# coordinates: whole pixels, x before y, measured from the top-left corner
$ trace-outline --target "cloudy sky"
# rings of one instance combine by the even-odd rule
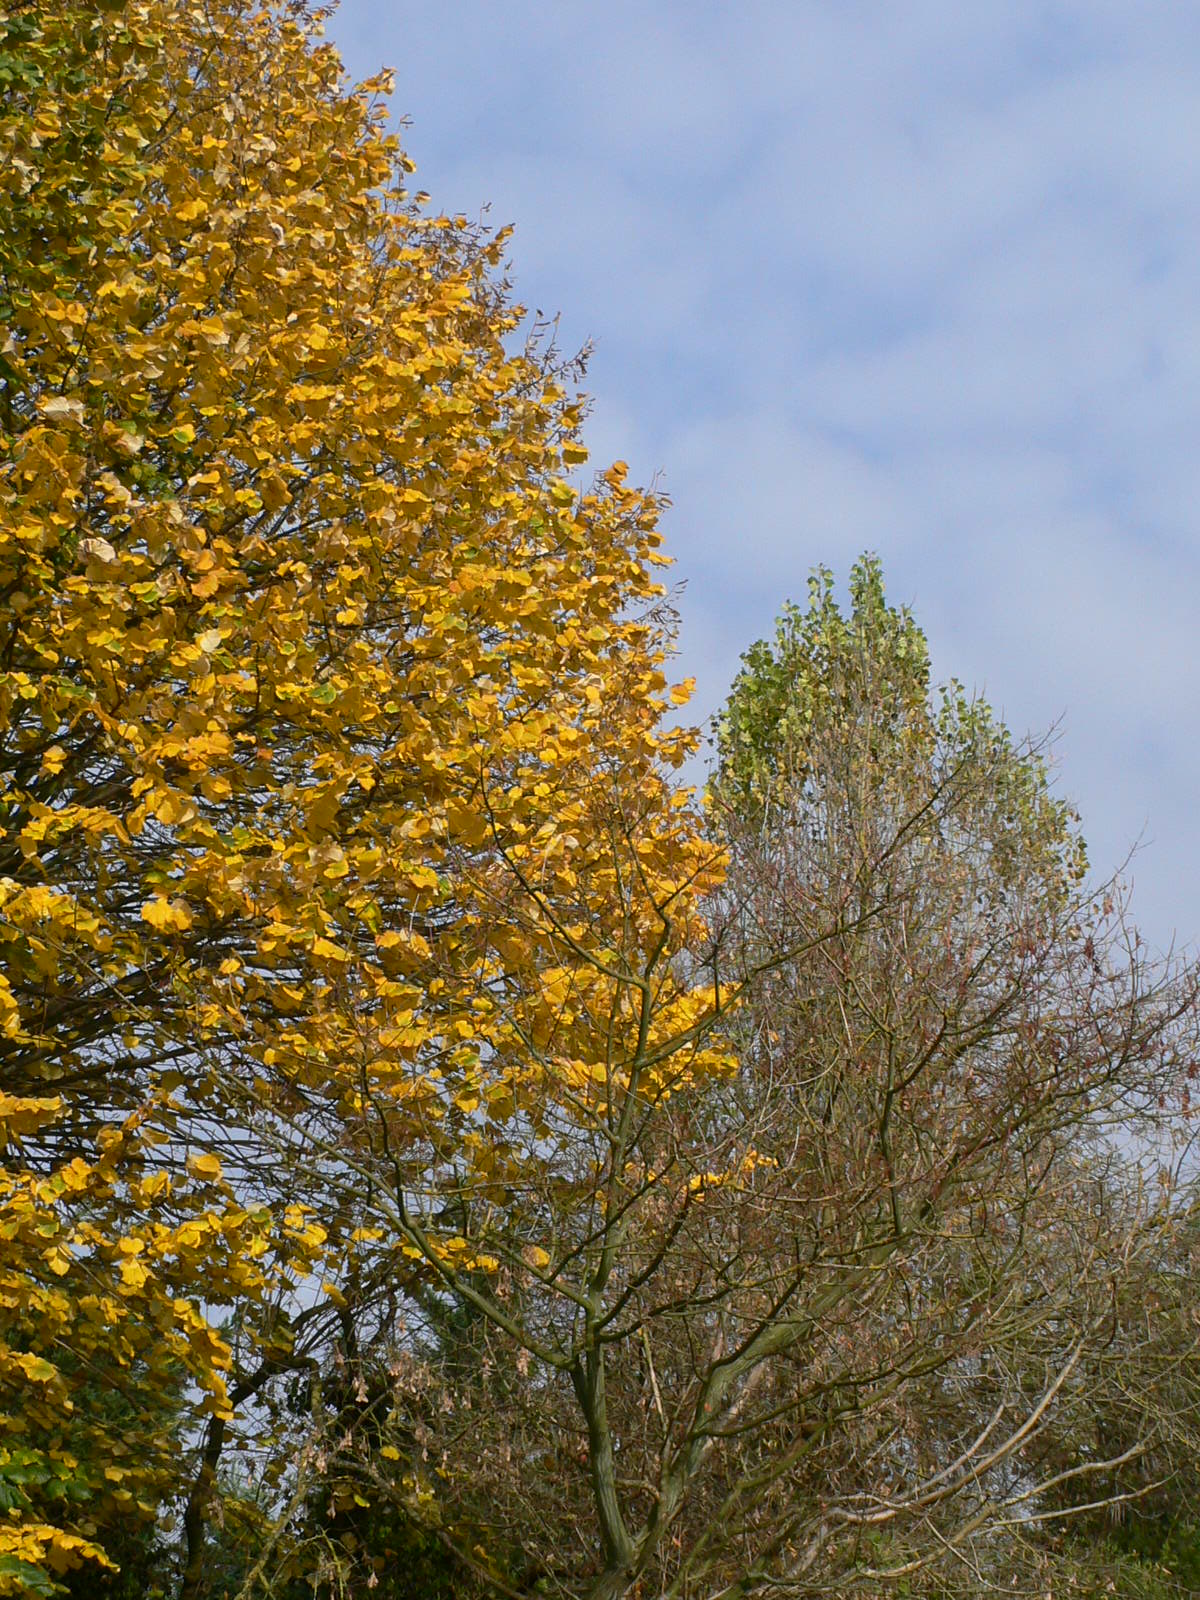
[[[740,656],[819,562],[843,574],[865,547],[881,553],[891,598],[911,604],[930,638],[935,672],[977,686],[1021,733],[1059,723],[1059,783],[1080,805],[1096,868],[1116,867],[1133,845],[1134,911],[1152,942],[1200,940],[1198,604],[1200,597],[1200,8],[1173,0],[742,0],[736,5],[692,0],[344,0],[328,27],[354,77],[395,68],[394,110],[436,206],[516,225],[510,260],[518,299],[559,316],[562,347],[596,346],[589,372],[593,461],[625,457],[643,482],[657,477],[674,501],[664,528],[682,581],[682,669],[697,674],[699,712],[717,707]]]

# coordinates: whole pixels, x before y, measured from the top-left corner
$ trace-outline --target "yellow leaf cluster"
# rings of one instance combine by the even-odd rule
[[[18,84],[0,111],[0,184],[11,223],[0,246],[0,629],[0,848],[0,1037],[5,1073],[0,1132],[28,1149],[0,1186],[2,1336],[53,1366],[55,1348],[138,1370],[149,1443],[135,1482],[104,1479],[115,1445],[97,1421],[75,1452],[94,1522],[158,1484],[181,1362],[211,1415],[223,1415],[230,1351],[199,1307],[236,1306],[248,1349],[269,1349],[278,1294],[351,1254],[395,1250],[387,1228],[321,1225],[294,1210],[300,1173],[257,1144],[303,1105],[340,1120],[343,1153],[370,1116],[383,1116],[413,1172],[450,1149],[487,1185],[519,1159],[505,1128],[516,1118],[602,1120],[622,1093],[656,1097],[723,1065],[700,1042],[711,1008],[671,968],[722,865],[671,786],[697,735],[664,728],[667,653],[654,497],[631,487],[619,462],[580,493],[564,476],[587,456],[552,354],[512,340],[521,319],[496,282],[504,238],[426,211],[402,187],[409,163],[299,12],[243,0],[131,0],[104,8],[38,0],[19,25],[0,13]],[[497,1261],[448,1235],[414,1250],[433,1271]],[[71,1384],[41,1376],[39,1408],[22,1426],[50,1438]],[[212,1147],[224,1127],[237,1159]]]

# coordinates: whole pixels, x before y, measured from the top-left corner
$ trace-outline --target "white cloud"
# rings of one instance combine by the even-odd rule
[[[1062,782],[1079,800],[1100,861],[1117,858],[1144,827],[1155,842],[1137,864],[1140,910],[1153,936],[1200,935],[1200,858],[1190,821],[1199,779],[1195,609],[1200,593],[1200,138],[1200,11],[1165,0],[1034,0],[1023,6],[970,6],[958,0],[791,0],[515,3],[348,0],[330,26],[359,74],[390,59],[422,181],[441,203],[518,224],[512,259],[518,297],[562,316],[564,346],[594,338],[595,457],[623,455],[644,478],[661,469],[676,504],[666,527],[684,579],[685,661],[712,706],[745,648],[819,560],[843,569],[864,546],[880,550],[893,594],[912,602],[930,634],[936,669],[985,685],[1020,730],[1065,715]]]

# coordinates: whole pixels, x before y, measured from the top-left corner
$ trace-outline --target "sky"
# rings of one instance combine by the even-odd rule
[[[890,600],[910,605],[929,638],[935,678],[956,677],[985,695],[1018,734],[1056,730],[1056,781],[1079,807],[1097,877],[1127,864],[1134,916],[1152,945],[1200,943],[1198,602],[1200,598],[1200,8],[1173,0],[740,0],[736,6],[704,0],[345,0],[326,26],[354,78],[394,68],[393,114],[435,207],[515,226],[509,261],[516,299],[559,319],[560,348],[594,347],[584,385],[594,401],[585,434],[596,467],[620,457],[672,497],[663,529],[681,590],[680,672],[697,676],[696,715],[718,708],[744,649],[769,632],[785,599],[804,600],[809,569],[828,564],[841,578],[864,549],[881,555]]]

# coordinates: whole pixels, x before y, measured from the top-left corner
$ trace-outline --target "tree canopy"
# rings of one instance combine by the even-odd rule
[[[747,658],[724,714],[707,798],[680,781],[701,736],[672,722],[690,687],[668,685],[674,618],[660,582],[659,502],[615,462],[585,482],[578,370],[510,299],[500,234],[432,210],[383,119],[384,79],[352,88],[308,5],[237,0],[29,0],[0,12],[0,969],[0,1593],[293,1599],[303,1593],[714,1597],[878,1592],[949,1571],[994,1577],[1019,1543],[1040,1580],[1059,1557],[1029,1530],[1107,1504],[1185,1494],[1195,1397],[1170,1360],[1195,1333],[1181,1276],[1195,1233],[1180,1186],[1139,1187],[1140,1163],[1109,1136],[1118,1124],[1170,1156],[1195,1055],[1196,975],[1153,965],[1126,930],[1118,897],[1086,886],[1082,841],[1041,760],[957,686],[932,694],[925,639],[864,559],[843,616],[828,573]]]
[[[838,1594],[913,1583],[915,1592],[981,1594],[1022,1581],[1045,1593],[1081,1582],[1080,1547],[1036,1536],[1088,1505],[1135,1517],[1155,1459],[1166,1483],[1190,1471],[1197,1396],[1180,1394],[1158,1341],[1170,1326],[1191,1360],[1195,1333],[1181,1334],[1174,1261],[1190,1252],[1196,1197],[1186,1158],[1197,1021],[1195,968],[1151,957],[1126,920],[1119,886],[1090,884],[1074,809],[1056,795],[1043,751],[1015,740],[986,704],[954,683],[932,690],[925,639],[908,611],[887,605],[878,560],[865,556],[851,572],[846,613],[827,570],[813,574],[808,610],[787,606],[773,638],[749,649],[718,726],[711,799],[733,860],[723,895],[730,934],[756,972],[733,1027],[739,1057],[738,1118],[746,1130],[765,1125],[779,1142],[776,1211],[791,1210],[797,1296],[817,1300],[803,1367],[773,1401],[806,1425],[758,1470],[755,1516],[778,1486],[778,1525],[812,1531],[783,1591],[819,1593],[844,1562]],[[796,1468],[811,1460],[811,1497],[796,1504]]]
[[[513,1063],[524,1038],[549,1039],[589,1082],[597,1041],[571,1035],[563,1015],[582,980],[599,1008],[613,938],[635,968],[641,942],[673,946],[710,861],[716,856],[667,784],[691,736],[666,730],[655,499],[629,487],[619,463],[580,493],[568,476],[586,457],[567,374],[546,342],[512,348],[520,320],[497,273],[503,239],[428,210],[404,185],[410,163],[383,130],[377,83],[353,91],[304,8],[143,0],[94,8],[45,0],[3,14],[4,255],[0,475],[2,914],[6,1271],[6,1540],[0,1580],[16,1590],[101,1549],[106,1525],[159,1504],[177,1427],[208,1411],[204,1468],[272,1371],[311,1358],[289,1313],[306,1273],[408,1275],[465,1267],[452,1226],[386,1240],[368,1270],[364,1219],[329,1211],[321,1187],[370,1102],[406,1163],[461,1161],[488,1183],[520,1159],[502,1135],[530,1069]],[[96,1386],[124,1391],[133,1414],[92,1404]],[[206,1486],[185,1518],[198,1560]],[[279,1160],[279,1142],[303,1123],[309,1147]],[[694,1003],[654,992],[656,1012]]]

